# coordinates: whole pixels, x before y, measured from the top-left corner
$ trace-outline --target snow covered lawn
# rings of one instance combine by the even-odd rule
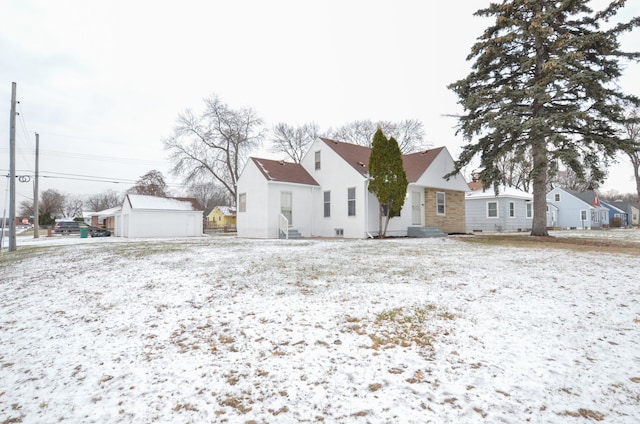
[[[259,241],[224,237],[165,240],[87,239],[56,237],[18,240],[18,251],[0,254],[0,423],[202,423],[209,422],[254,423],[342,422],[367,423],[585,422],[636,423],[640,416],[640,256],[551,249],[497,247],[451,239],[436,239]]]

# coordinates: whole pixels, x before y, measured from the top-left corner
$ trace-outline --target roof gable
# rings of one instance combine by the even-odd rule
[[[347,163],[363,176],[367,176],[369,171],[368,168],[368,163],[371,150],[369,147],[338,141],[326,138],[320,138],[323,142],[333,150]]]
[[[403,166],[405,170],[407,178],[410,183],[415,183],[421,177],[444,148],[443,147],[427,150],[402,156],[403,162]]]
[[[333,150],[346,162],[363,176],[367,176],[369,171],[368,163],[372,148],[334,140],[326,138],[320,138],[323,142]],[[402,155],[403,166],[409,183],[415,183],[421,177],[444,148],[443,146],[438,148],[432,149],[410,154]]]
[[[319,185],[311,175],[306,171],[302,165],[290,162],[279,161],[252,157],[251,159],[262,174],[268,181],[284,182],[311,185]]]

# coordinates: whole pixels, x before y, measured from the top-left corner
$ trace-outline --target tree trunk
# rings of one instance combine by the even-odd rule
[[[543,130],[539,127],[541,123],[535,123],[530,133],[531,141],[533,177],[533,202],[534,212],[531,236],[548,236],[548,232],[546,222],[546,196],[548,172],[547,141]],[[543,68],[548,59],[548,52],[544,44],[541,36],[536,35],[535,39],[536,59],[536,67],[534,80],[536,84],[542,84],[543,76]],[[532,106],[532,121],[539,119],[542,115],[544,111],[544,102],[538,98],[534,98]],[[540,14],[542,11],[542,4],[538,4],[537,9]]]
[[[545,141],[537,141],[533,143],[533,165],[534,169],[533,176],[533,222],[531,236],[548,236],[547,223],[547,205],[546,201],[547,181],[547,151]]]

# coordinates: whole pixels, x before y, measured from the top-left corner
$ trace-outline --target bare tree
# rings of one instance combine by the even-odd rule
[[[78,196],[65,196],[64,207],[64,216],[69,218],[82,217],[83,215],[83,209],[84,203],[82,199]]]
[[[65,208],[65,204],[66,196],[58,191],[54,189],[49,189],[41,193],[40,198],[39,205],[38,209],[40,214],[43,215],[48,213],[52,217],[60,217],[64,216]]]
[[[530,149],[528,149],[524,152],[520,152],[510,151],[505,153],[500,159],[496,161],[496,168],[500,169],[502,183],[503,185],[513,187],[528,192],[531,186],[533,166],[530,157]]]
[[[298,127],[294,127],[284,123],[279,123],[274,126],[272,131],[273,135],[273,151],[285,153],[295,163],[300,163],[304,155],[309,147],[320,134],[318,125],[315,123],[308,123]]]
[[[169,153],[174,165],[172,173],[183,176],[185,183],[191,183],[211,178],[224,187],[235,201],[237,180],[251,150],[259,146],[263,138],[263,122],[251,108],[233,109],[221,101],[217,95],[204,99],[205,111],[201,116],[197,116],[189,109],[179,115],[172,135],[163,140],[165,148]]]
[[[112,208],[118,206],[122,203],[122,196],[116,192],[112,190],[108,190],[101,193],[89,196],[86,201],[85,204],[87,208],[94,212],[96,212]]]
[[[206,216],[217,206],[224,206],[231,205],[235,203],[226,189],[222,186],[211,183],[202,183],[198,184],[192,184],[188,189],[188,196],[196,198],[200,204],[204,209],[204,215]]]
[[[168,188],[163,175],[160,171],[155,170],[151,170],[141,177],[136,183],[136,185],[129,189],[127,192],[131,194],[150,195],[150,196],[167,197],[169,196]]]
[[[624,128],[626,133],[627,139],[622,149],[628,156],[634,168],[634,177],[636,185],[637,196],[640,197],[640,111],[638,108],[634,108],[627,118],[626,122],[624,124]]]
[[[34,214],[34,204],[33,200],[29,199],[25,199],[20,202],[19,207],[18,214],[21,216],[33,216]]]
[[[424,140],[424,133],[423,124],[417,120],[408,119],[401,122],[361,120],[357,120],[337,128],[327,131],[327,137],[352,143],[364,146],[371,147],[374,135],[378,129],[381,129],[386,136],[396,139],[402,153],[405,154],[425,149],[427,146]]]

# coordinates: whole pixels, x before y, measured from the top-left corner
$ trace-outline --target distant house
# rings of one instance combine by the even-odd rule
[[[209,228],[217,228],[236,227],[236,209],[230,206],[216,206],[209,214],[207,217],[207,221]]]
[[[317,138],[299,164],[251,157],[239,178],[237,189],[238,195],[237,228],[239,237],[274,238],[292,235],[328,237],[363,238],[379,235],[379,204],[376,198],[368,189],[369,177],[368,162],[371,148],[323,138]],[[465,233],[465,194],[469,189],[462,175],[458,174],[447,180],[443,177],[455,169],[453,160],[445,146],[421,152],[403,155],[403,165],[409,182],[405,204],[398,216],[391,218],[387,231],[388,236],[418,235],[427,229],[437,229],[439,233]]]
[[[611,203],[600,200],[601,205],[607,208],[609,212],[609,224],[611,227],[620,228],[620,227],[624,228],[629,226],[628,221],[629,221],[627,212],[615,206]]]
[[[558,227],[568,229],[601,229],[609,226],[609,210],[600,203],[597,193],[593,191],[585,191],[581,192],[557,187],[547,193],[546,197],[547,203],[547,227]]]
[[[119,215],[122,208],[122,205],[116,207],[92,213],[90,219],[91,219],[90,224],[94,226],[102,227],[109,230],[113,233],[115,230],[115,220],[116,215]]]
[[[466,208],[466,225],[467,231],[476,232],[486,231],[507,232],[527,231],[532,228],[533,216],[533,195],[524,191],[511,187],[500,187],[497,195],[493,188],[484,189],[480,187],[466,194],[465,200]],[[470,184],[471,188],[478,186]]]
[[[630,201],[610,201],[606,202],[620,209],[626,213],[626,218],[627,218],[625,226],[626,227],[638,226],[640,213],[639,212],[638,205]]]
[[[172,237],[194,237],[203,235],[203,210],[195,198],[168,198],[143,195],[127,194],[123,202],[120,213],[115,216],[115,236],[139,238]]]

